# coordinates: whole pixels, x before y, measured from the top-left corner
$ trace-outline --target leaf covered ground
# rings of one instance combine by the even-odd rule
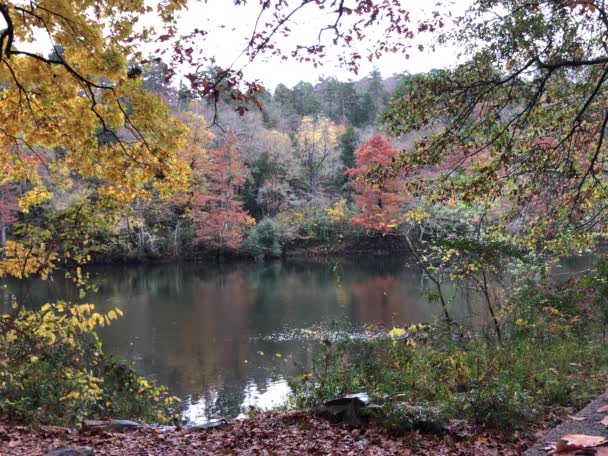
[[[333,455],[492,455],[521,455],[543,432],[539,429],[530,429],[524,432],[504,435],[465,426],[440,436],[413,432],[402,436],[392,436],[377,428],[354,429],[340,425],[334,425],[322,419],[301,411],[293,412],[269,412],[251,419],[232,422],[220,428],[203,430],[143,427],[125,434],[103,432],[89,433],[52,426],[33,427],[13,425],[5,421],[0,422],[0,455],[43,455],[50,449],[62,446],[88,446],[94,448],[96,455],[232,455],[286,455],[290,454]]]

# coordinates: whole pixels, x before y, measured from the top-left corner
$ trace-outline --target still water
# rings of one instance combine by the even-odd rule
[[[313,342],[309,340],[307,329],[328,328],[336,323],[361,335],[370,327],[399,325],[431,321],[440,314],[440,308],[423,297],[423,290],[429,286],[420,270],[407,264],[403,258],[364,258],[309,261],[290,260],[261,263],[246,262],[221,265],[182,264],[97,267],[90,269],[92,282],[98,285],[98,293],[88,295],[85,301],[94,303],[101,312],[117,306],[124,311],[124,317],[101,331],[105,352],[132,359],[140,371],[154,377],[184,401],[184,419],[191,423],[202,423],[219,417],[234,418],[250,406],[265,408],[283,403],[289,390],[285,379],[302,372],[311,363]],[[78,301],[78,293],[64,280],[57,278],[53,280],[29,282],[27,290],[12,290],[27,295],[27,301],[36,304],[63,299]],[[448,287],[447,294],[456,293],[450,309],[454,318],[473,323],[484,318],[477,296],[458,293]],[[582,266],[575,264],[567,268],[573,270]]]

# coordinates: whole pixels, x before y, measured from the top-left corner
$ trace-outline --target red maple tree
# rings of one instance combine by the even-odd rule
[[[392,160],[400,153],[392,145],[388,139],[378,134],[369,139],[355,152],[356,160],[356,167],[347,169],[345,173],[353,178],[353,187],[355,191],[353,198],[360,211],[357,215],[353,216],[351,220],[351,224],[376,232],[387,234],[395,230],[399,224],[402,207],[406,199],[404,193],[404,182],[398,176],[392,177],[386,177],[377,182],[373,182],[367,178],[373,170],[383,166],[391,165]]]
[[[252,220],[247,211],[243,209],[243,203],[238,196],[239,189],[245,182],[247,168],[242,163],[240,155],[236,147],[237,138],[229,132],[226,136],[223,147],[209,151],[209,160],[205,174],[207,184],[204,192],[195,195],[193,205],[193,219],[197,227],[197,239],[220,252],[226,248],[235,249],[239,247],[243,239],[246,228]]]

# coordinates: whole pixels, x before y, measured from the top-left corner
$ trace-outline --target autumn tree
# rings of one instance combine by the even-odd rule
[[[271,207],[277,207],[272,204],[268,207],[265,203],[259,204],[263,201],[270,202],[268,198],[270,189],[277,189],[286,187],[289,181],[295,174],[295,163],[292,151],[292,145],[289,136],[274,130],[268,130],[258,126],[250,140],[242,142],[243,155],[250,171],[244,187],[244,195],[247,208],[251,214],[256,216],[268,214],[267,210]],[[263,188],[265,195],[260,195]]]
[[[607,160],[606,150],[608,56],[604,38],[608,26],[605,3],[597,1],[566,2],[505,0],[475,1],[459,22],[459,27],[440,35],[439,42],[456,44],[468,58],[457,67],[411,78],[400,96],[392,101],[382,119],[390,132],[397,135],[424,130],[431,133],[418,138],[413,147],[402,154],[400,162],[411,170],[412,190],[434,201],[459,201],[466,205],[485,208],[485,235],[529,249],[546,249],[563,253],[591,246],[604,235],[608,215],[605,171]]]
[[[3,88],[0,104],[0,167],[5,182],[20,182],[19,208],[24,212],[54,197],[54,192],[65,192],[76,179],[91,179],[96,182],[96,197],[125,203],[137,197],[147,197],[151,190],[167,195],[187,180],[187,167],[176,159],[184,131],[183,126],[171,118],[164,102],[143,90],[141,79],[127,67],[127,59],[136,53],[135,46],[153,36],[151,29],[144,27],[134,28],[140,18],[152,13],[158,15],[162,29],[174,22],[174,14],[186,4],[178,1],[160,5],[156,11],[140,2],[130,3],[119,8],[110,2],[50,2],[41,0],[29,2],[5,2],[0,5],[0,78]],[[23,234],[38,232],[33,238],[6,242],[0,276],[17,272],[9,266],[21,261],[14,256],[26,251],[33,266],[62,253],[49,251],[51,233],[33,229],[23,229]],[[50,55],[32,50],[42,48],[43,43],[51,43]],[[33,273],[40,267],[21,269]]]
[[[227,249],[235,249],[239,247],[243,239],[247,227],[252,223],[252,219],[243,208],[243,203],[239,197],[240,190],[245,182],[247,170],[242,163],[236,145],[237,141],[233,134],[228,134],[221,148],[209,151],[209,162],[205,171],[207,186],[203,192],[196,194],[192,214],[193,220],[197,228],[197,238],[207,246],[215,250],[220,254]]]
[[[306,187],[309,194],[314,195],[319,193],[321,189],[322,178],[335,171],[338,163],[338,137],[342,133],[343,127],[335,124],[326,117],[304,117],[296,136],[296,144],[294,152],[299,169],[299,174],[302,182]]]
[[[405,187],[403,182],[398,176],[388,177],[375,182],[368,180],[367,175],[382,167],[390,167],[400,152],[391,145],[387,138],[377,135],[367,140],[355,153],[356,157],[356,167],[347,170],[346,174],[353,178],[353,187],[355,191],[353,198],[360,212],[351,218],[351,223],[355,226],[361,227],[370,231],[385,234],[394,232],[401,222],[402,211],[406,198],[404,194]]]

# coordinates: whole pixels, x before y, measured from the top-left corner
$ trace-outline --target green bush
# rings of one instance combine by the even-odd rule
[[[0,321],[0,413],[12,419],[32,423],[68,425],[77,425],[85,418],[124,418],[163,423],[168,422],[175,417],[174,398],[170,397],[163,388],[137,374],[130,365],[116,362],[104,356],[95,330],[96,326],[107,325],[121,313],[116,309],[104,314],[95,313],[91,304],[71,305],[66,303],[46,304],[39,310],[18,309],[14,314],[3,315]]]
[[[256,225],[250,232],[245,242],[246,247],[251,254],[256,257],[277,257],[281,255],[283,246],[281,229],[278,223],[272,219],[266,218]]]
[[[312,406],[349,393],[365,392],[381,407],[378,411],[379,421],[387,428],[400,431],[412,429],[436,430],[444,419],[464,419],[503,429],[512,429],[533,422],[554,409],[575,409],[604,389],[608,352],[603,343],[576,333],[560,334],[546,338],[540,343],[533,333],[508,337],[501,343],[473,334],[467,334],[455,340],[443,331],[430,328],[422,331],[394,331],[394,334],[409,334],[406,340],[388,337],[365,341],[344,339],[319,346],[310,372],[291,381],[294,403],[299,406]],[[555,327],[546,319],[535,322],[548,325],[543,329]]]

